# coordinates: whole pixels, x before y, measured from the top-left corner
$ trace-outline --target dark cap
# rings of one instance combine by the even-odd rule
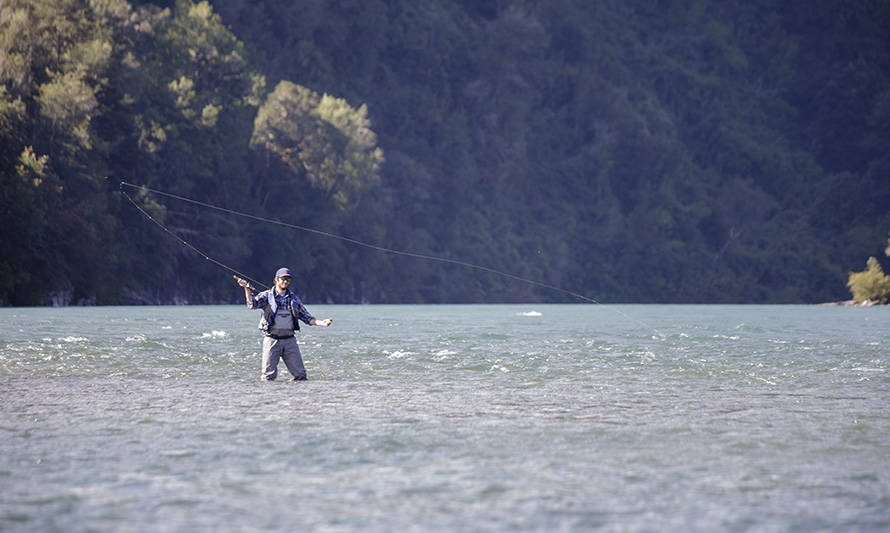
[[[276,278],[288,277],[292,277],[292,275],[289,269],[284,267],[278,270],[275,275]]]

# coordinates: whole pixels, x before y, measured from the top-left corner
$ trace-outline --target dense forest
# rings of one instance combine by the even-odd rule
[[[814,302],[847,298],[847,275],[883,252],[890,223],[890,2],[884,0],[792,2],[750,1],[408,0],[254,0],[151,2],[116,0],[3,0],[0,14],[0,305],[238,302],[244,297],[228,273],[163,232],[120,194],[121,181],[390,248],[473,263],[584,294],[603,302]],[[390,254],[320,235],[232,215],[138,189],[127,192],[160,223],[215,259],[268,284],[276,268],[288,265],[297,275],[296,288],[310,302],[382,303],[578,301],[563,293],[462,266]]]

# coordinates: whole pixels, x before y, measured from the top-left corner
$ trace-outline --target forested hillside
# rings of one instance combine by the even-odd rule
[[[113,0],[5,0],[0,8],[0,304],[232,303],[243,298],[227,272],[186,248],[146,219],[117,190],[120,180],[392,248],[475,263],[588,295],[602,302],[812,302],[847,298],[846,277],[884,249],[890,220],[890,2],[649,1],[412,1],[403,0],[156,2]],[[145,209],[177,234],[226,264],[266,282],[278,266],[291,266],[307,302],[452,302],[573,301],[569,296],[485,272],[357,247],[347,242],[230,215],[173,199],[129,190]]]

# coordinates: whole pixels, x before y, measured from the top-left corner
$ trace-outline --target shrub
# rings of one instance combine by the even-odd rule
[[[890,276],[885,275],[880,265],[875,257],[870,257],[867,262],[867,270],[860,272],[851,272],[847,284],[853,295],[854,300],[859,301],[871,300],[886,304],[890,295]]]

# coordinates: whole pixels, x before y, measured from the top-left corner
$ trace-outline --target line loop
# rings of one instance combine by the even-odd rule
[[[368,243],[326,231],[242,212],[218,206],[160,190],[120,181],[120,191],[142,214],[181,243],[205,259],[238,276],[267,288],[267,286],[212,258],[164,226],[133,200],[124,190],[124,186],[189,203],[228,214],[311,233],[347,242],[351,244],[386,253],[461,266],[498,275],[535,286],[563,293],[588,303],[603,305],[598,300],[564,288],[541,282],[488,267],[464,261],[394,249]],[[630,316],[618,309],[612,308],[616,313],[653,331],[660,337],[665,337],[655,329]]]
[[[394,249],[368,243],[340,235],[304,226],[284,222],[237,211],[143,186],[138,186],[122,181],[121,187],[125,186],[143,190],[162,196],[168,197],[226,213],[280,226],[312,233],[336,239],[356,245],[382,252],[409,257],[458,265],[495,274],[544,288],[564,293],[589,303],[601,304],[601,302],[573,291],[519,276],[488,267],[458,260]],[[190,245],[178,236],[173,234],[182,243],[197,251],[194,247]],[[151,220],[163,228],[155,219]],[[146,212],[140,208],[142,212],[148,216]],[[203,252],[199,252],[203,256],[207,257]],[[223,267],[229,270],[233,270],[228,267]],[[169,233],[173,233],[164,228]]]

